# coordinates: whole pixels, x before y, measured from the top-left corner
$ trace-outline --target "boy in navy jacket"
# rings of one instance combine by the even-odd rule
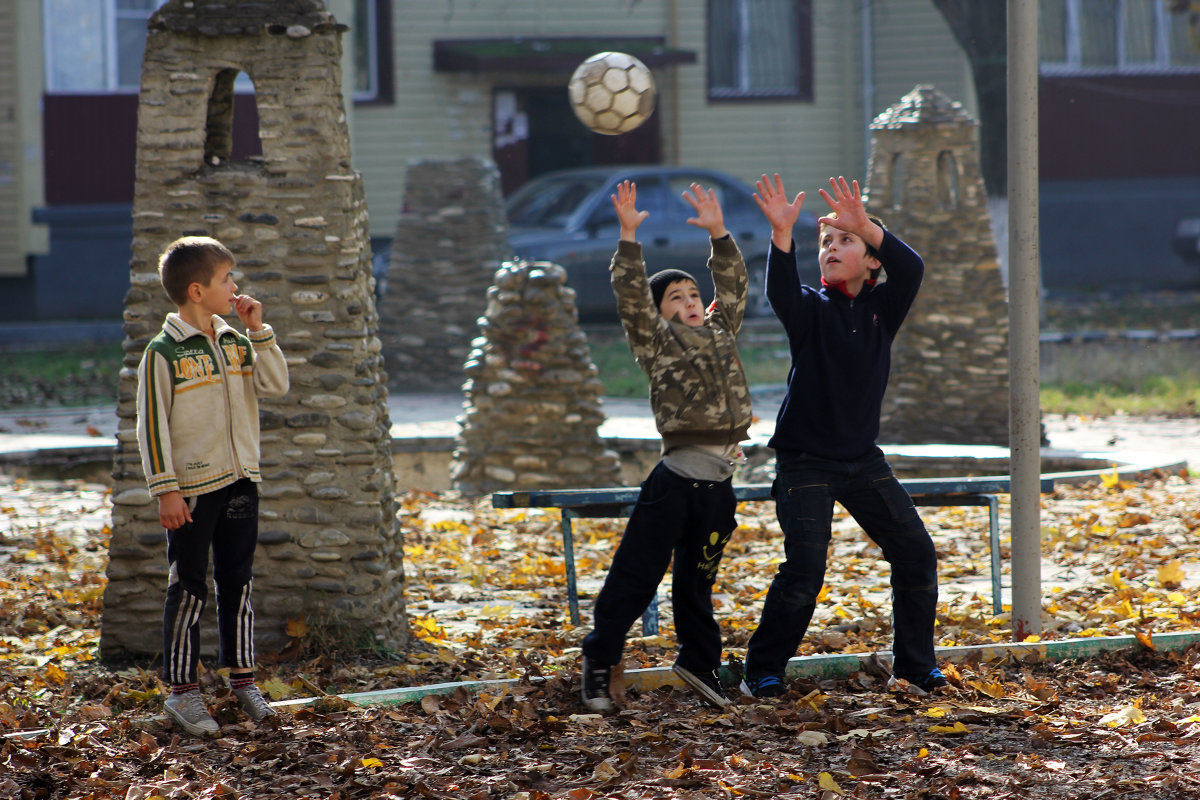
[[[789,203],[777,173],[773,182],[764,175],[757,183],[756,200],[772,227],[766,282],[767,298],[786,331],[792,363],[771,446],[776,452],[778,472],[772,489],[784,538],[785,558],[769,588],[758,627],[749,642],[742,691],[760,698],[783,695],[785,669],[807,630],[823,582],[834,502],[840,502],[881,550],[890,565],[893,596],[894,675],[888,685],[924,695],[948,683],[934,662],[933,633],[937,596],[937,563],[934,545],[911,500],[877,446],[882,401],[889,376],[891,345],[919,290],[924,270],[922,258],[865,212],[858,183],[831,179],[832,192],[819,191],[832,213],[819,219],[822,288],[804,286],[798,279],[792,229],[805,198],[802,191]],[[887,269],[887,282],[875,284],[879,270]]]

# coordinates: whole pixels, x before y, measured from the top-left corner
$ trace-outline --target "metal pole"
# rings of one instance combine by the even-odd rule
[[[1019,642],[1041,631],[1040,475],[1039,334],[1038,117],[1038,0],[1007,0],[1007,108],[1009,229],[1010,417],[1011,540],[1012,544],[1012,626],[1014,639]]]

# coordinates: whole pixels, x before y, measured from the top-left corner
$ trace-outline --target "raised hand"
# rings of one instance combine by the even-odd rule
[[[836,179],[830,177],[830,183],[833,190],[832,194],[823,189],[819,190],[822,197],[830,207],[832,214],[818,219],[818,224],[828,226],[857,235],[873,247],[878,247],[883,241],[883,229],[870,220],[865,210],[858,181],[848,184],[845,178],[840,176]]]
[[[827,216],[819,218],[818,223],[832,226],[840,230],[857,233],[862,226],[872,224],[867,217],[861,197],[859,182],[855,179],[850,186],[844,177],[829,179],[833,191],[832,195],[824,189],[820,189],[819,193],[836,216]]]
[[[649,215],[648,211],[639,211],[636,207],[636,184],[627,179],[617,185],[617,194],[610,196],[612,200],[618,219],[620,227],[620,239],[627,241],[636,241],[636,230]]]
[[[689,190],[682,192],[682,198],[696,211],[696,216],[687,219],[685,223],[703,228],[708,231],[710,238],[716,239],[724,237],[728,232],[723,222],[723,213],[720,203],[712,189],[705,189],[697,183],[691,183]]]
[[[792,240],[792,230],[801,210],[806,194],[800,191],[790,203],[787,198],[781,177],[775,172],[773,180],[764,174],[756,183],[757,190],[754,194],[755,201],[772,227],[772,241],[781,249],[790,249]]]

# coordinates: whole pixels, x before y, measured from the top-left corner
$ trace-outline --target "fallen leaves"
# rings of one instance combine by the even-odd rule
[[[1200,651],[1162,652],[1155,635],[1194,628],[1200,616],[1200,484],[1166,475],[1146,484],[1061,488],[1044,502],[1043,530],[1046,624],[1042,641],[1087,635],[1134,634],[1142,649],[1081,661],[1043,662],[1037,655],[973,658],[944,666],[952,685],[945,694],[923,699],[884,691],[879,664],[843,680],[800,680],[777,702],[742,700],[718,712],[675,686],[640,691],[622,683],[621,711],[615,715],[581,714],[576,677],[580,631],[566,622],[558,515],[538,511],[503,512],[426,492],[402,497],[413,648],[399,660],[330,651],[314,620],[290,620],[291,654],[269,654],[258,684],[274,700],[308,697],[316,701],[259,725],[249,722],[212,671],[203,674],[205,696],[222,729],[213,741],[182,736],[159,715],[164,689],[151,664],[115,668],[94,662],[103,579],[108,498],[102,486],[0,482],[0,730],[27,732],[0,743],[0,797],[164,797],[491,798],[546,800],[628,797],[1012,798],[1119,797],[1149,800],[1200,793]],[[839,513],[823,597],[802,652],[872,652],[891,644],[887,567],[846,516]],[[939,552],[944,584],[936,629],[940,645],[1011,641],[1008,614],[992,615],[986,585],[986,510],[955,508],[924,513]],[[746,504],[717,580],[718,617],[730,657],[742,654],[779,556],[779,535],[770,504]],[[585,617],[621,531],[620,521],[586,521],[579,523],[576,548]],[[471,694],[457,688],[398,706],[356,707],[336,694],[495,677],[521,681]],[[659,636],[630,636],[625,668],[669,665],[675,656],[669,593],[663,588]]]

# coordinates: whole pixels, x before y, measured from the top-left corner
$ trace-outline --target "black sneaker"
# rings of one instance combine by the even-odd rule
[[[888,680],[888,689],[901,689],[917,696],[925,696],[936,692],[942,687],[949,685],[948,681],[940,670],[935,667],[925,675],[909,677],[903,676],[894,676]]]
[[[615,708],[609,692],[610,678],[610,667],[597,664],[584,655],[582,660],[581,695],[584,705],[590,710],[598,712],[607,712]]]
[[[780,678],[772,675],[759,678],[744,678],[739,687],[741,692],[756,698],[775,698],[784,695],[787,690]]]
[[[715,672],[702,673],[695,673],[677,664],[672,667],[673,672],[679,677],[703,700],[714,707],[721,708],[729,705],[730,701],[724,694],[719,681],[716,676]]]

